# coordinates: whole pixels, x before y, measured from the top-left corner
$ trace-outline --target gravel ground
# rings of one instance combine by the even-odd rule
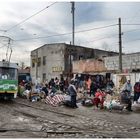
[[[93,107],[84,107],[79,104],[79,108],[75,109],[68,108],[63,106],[55,107],[50,106],[42,102],[30,102],[25,99],[18,98],[13,101],[0,101],[0,109],[1,113],[0,118],[0,138],[57,138],[140,138],[140,120],[139,113],[133,112],[121,111],[123,112],[115,111],[110,112],[105,110],[98,110]]]

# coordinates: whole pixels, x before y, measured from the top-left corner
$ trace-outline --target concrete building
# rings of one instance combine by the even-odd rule
[[[56,77],[60,78],[60,75],[63,75],[68,76],[72,71],[72,61],[75,60],[80,60],[92,58],[99,59],[97,58],[102,58],[108,56],[118,55],[118,53],[114,52],[110,52],[102,50],[95,49],[83,47],[81,46],[73,46],[68,44],[62,43],[58,43],[54,44],[46,44],[32,51],[31,52],[31,73],[32,79],[33,81],[37,79],[40,82],[47,79],[49,80]]]
[[[122,55],[122,68],[124,72],[140,72],[140,52],[136,53],[134,53]],[[105,67],[106,67],[108,71],[114,71],[118,72],[119,66],[119,56],[112,56],[110,57],[105,57],[104,59],[105,63]]]

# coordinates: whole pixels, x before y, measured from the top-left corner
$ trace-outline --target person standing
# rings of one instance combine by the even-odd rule
[[[74,80],[71,80],[70,84],[68,88],[68,92],[71,97],[71,107],[74,108],[78,108],[77,104],[76,103],[77,92],[76,89],[75,85]]]
[[[90,98],[92,94],[94,97],[95,95],[95,93],[97,89],[95,80],[93,79],[95,78],[90,79],[93,81],[91,81],[90,90]]]
[[[140,79],[139,81],[135,83],[134,88],[134,102],[137,102],[140,96]]]
[[[87,92],[90,96],[90,92],[91,82],[91,77],[89,77],[86,82],[87,88]]]
[[[131,81],[129,79],[124,85],[122,89],[124,91],[126,91],[126,89],[129,93],[130,95],[132,92],[132,88]]]
[[[106,85],[106,89],[108,89],[109,90],[114,88],[114,84],[113,81],[108,78],[107,81]]]

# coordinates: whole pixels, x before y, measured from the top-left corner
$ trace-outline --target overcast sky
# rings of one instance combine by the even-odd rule
[[[70,43],[72,40],[72,35],[70,34],[62,36],[53,36],[57,34],[70,33],[72,32],[72,22],[71,7],[71,3],[67,1],[65,2],[58,2],[48,8],[35,16],[20,24],[19,23],[46,7],[55,2],[53,1],[49,2],[44,0],[39,1],[35,0],[0,0],[0,36],[6,36],[7,38],[0,37],[0,59],[5,59],[7,50],[8,38],[11,38],[14,41],[11,41],[11,46],[13,51],[11,61],[20,63],[24,61],[26,65],[30,65],[30,52],[35,49],[45,44],[56,43]],[[140,25],[132,25],[135,24],[140,24],[140,2],[81,2],[77,1],[75,4],[75,31],[81,31],[86,30],[90,31],[75,33],[75,45],[79,45],[94,48],[109,50],[114,51],[118,51],[118,25],[113,24],[118,24],[118,18],[121,17],[122,19],[122,30],[123,34],[122,38],[123,48],[123,52],[127,53],[140,52]],[[98,28],[106,26],[108,27],[104,28],[93,30],[88,30],[91,29]],[[125,24],[133,24],[131,25],[123,25]],[[53,37],[47,37],[52,35]],[[18,24],[18,26],[14,26]],[[7,32],[3,31],[7,30]],[[113,25],[115,26],[109,26]]]

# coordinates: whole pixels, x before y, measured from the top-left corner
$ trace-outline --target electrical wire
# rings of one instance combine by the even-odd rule
[[[118,34],[114,34],[106,37],[103,37],[98,39],[89,41],[81,42],[79,43],[86,43],[95,42],[101,40],[108,39],[109,38],[113,38],[114,36],[118,36]]]
[[[123,25],[140,25],[140,24],[136,24],[138,23],[134,24],[120,24]]]
[[[129,31],[125,31],[122,33],[134,32],[135,31],[139,31],[140,29],[140,28],[135,28],[137,29],[127,30]]]
[[[55,1],[54,3],[53,3],[39,11],[27,18],[17,24],[6,30],[6,32],[7,32],[13,29],[22,24],[31,18],[37,15],[45,10],[56,3]]]
[[[63,36],[72,34],[72,32],[68,32],[70,33],[56,34],[54,35],[41,37],[31,38],[25,39],[27,38],[24,39],[16,40],[14,41],[18,41],[31,40],[43,38],[48,38],[52,37]],[[91,31],[96,30],[107,28],[118,25],[119,24],[113,24],[111,25],[110,25],[99,27],[94,28],[90,29],[83,30],[79,31],[75,31],[74,33],[78,33]]]
[[[139,38],[132,40],[128,41],[125,43],[122,44],[126,44],[131,43],[131,42],[140,40],[140,38]]]

